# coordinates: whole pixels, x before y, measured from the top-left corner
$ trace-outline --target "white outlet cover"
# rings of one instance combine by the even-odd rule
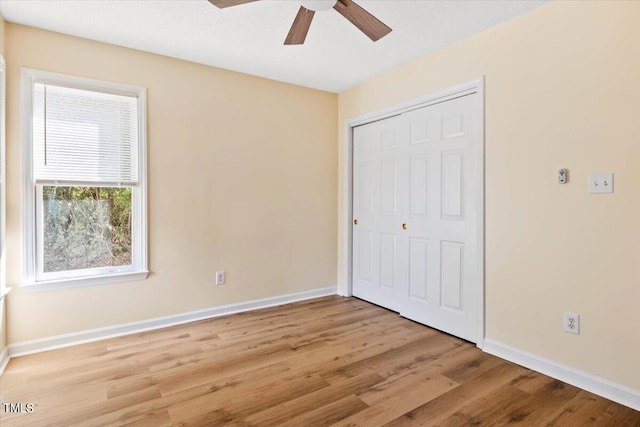
[[[604,193],[613,193],[613,173],[601,173],[597,174],[591,174],[589,177],[589,193],[599,194]]]
[[[216,285],[220,285],[225,284],[225,272],[223,271],[217,271],[216,274],[215,279]]]
[[[575,313],[565,312],[564,315],[564,331],[575,334],[580,334],[580,319],[579,315]]]

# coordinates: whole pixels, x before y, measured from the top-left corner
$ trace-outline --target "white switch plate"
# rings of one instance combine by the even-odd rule
[[[593,174],[589,176],[589,193],[613,193],[613,173],[607,173],[605,174]]]

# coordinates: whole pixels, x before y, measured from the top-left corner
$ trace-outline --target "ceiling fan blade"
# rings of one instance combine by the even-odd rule
[[[241,5],[247,3],[258,1],[259,0],[208,0],[210,3],[219,8],[226,8],[228,7]]]
[[[305,40],[313,18],[315,13],[314,11],[306,9],[305,7],[301,6],[284,43],[286,45],[296,45],[303,44]]]
[[[372,40],[376,41],[385,36],[393,30],[364,9],[351,0],[338,0],[334,8],[337,11],[359,29]]]

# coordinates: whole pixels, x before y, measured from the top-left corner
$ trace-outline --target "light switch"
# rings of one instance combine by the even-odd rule
[[[589,193],[613,193],[613,173],[608,173],[606,174],[593,174],[589,176]]]

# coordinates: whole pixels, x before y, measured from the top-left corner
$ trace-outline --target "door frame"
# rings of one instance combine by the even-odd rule
[[[480,290],[476,293],[481,296],[478,302],[478,326],[476,344],[479,348],[483,348],[485,335],[485,218],[484,178],[485,172],[485,76],[477,78],[458,85],[397,104],[344,120],[344,135],[343,158],[340,166],[343,171],[344,179],[342,185],[342,208],[340,214],[340,228],[343,236],[340,244],[342,251],[341,261],[343,265],[343,275],[337,289],[338,294],[344,296],[352,296],[352,287],[353,238],[352,233],[353,203],[353,128],[362,125],[404,113],[413,110],[475,93],[478,94],[476,109],[481,124],[479,153],[476,190],[478,203],[478,257],[476,261],[479,269],[478,273]]]

